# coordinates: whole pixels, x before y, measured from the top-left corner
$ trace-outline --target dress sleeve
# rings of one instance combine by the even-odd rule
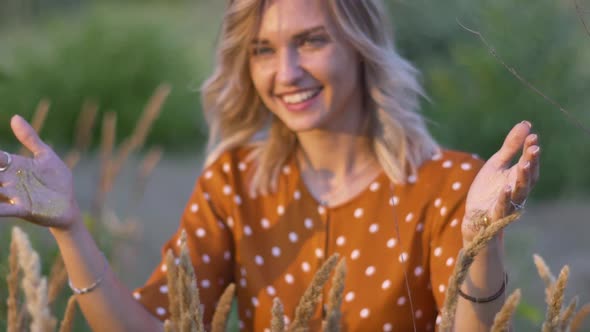
[[[180,234],[185,230],[187,237],[187,244],[197,280],[201,303],[204,307],[204,320],[206,325],[210,324],[216,303],[227,285],[233,281],[233,264],[234,256],[233,237],[231,229],[227,198],[222,192],[228,185],[228,180],[226,174],[208,169],[199,177],[181,218],[179,227],[175,234],[165,243],[162,249],[162,259],[151,275],[144,286],[134,291],[133,296],[139,301],[157,318],[164,320],[168,318],[168,294],[165,253],[171,248],[176,258],[180,255]]]
[[[444,303],[448,282],[453,270],[459,251],[463,247],[461,225],[465,211],[465,202],[469,188],[479,170],[483,165],[483,161],[467,154],[465,158],[458,158],[448,163],[452,164],[451,169],[443,171],[449,172],[447,179],[444,183],[441,193],[435,204],[436,211],[434,225],[431,235],[429,255],[429,261],[431,269],[430,279],[432,290],[439,311]]]

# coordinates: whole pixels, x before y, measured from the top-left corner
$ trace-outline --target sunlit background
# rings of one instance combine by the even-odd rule
[[[590,301],[590,246],[583,234],[590,232],[590,208],[586,202],[590,188],[590,133],[581,127],[589,127],[590,37],[581,20],[590,19],[582,1],[577,10],[573,0],[490,0],[401,1],[389,0],[388,5],[394,24],[394,33],[399,51],[419,68],[429,99],[423,101],[423,112],[430,122],[430,129],[443,145],[489,157],[500,145],[505,134],[516,122],[526,119],[531,121],[542,145],[541,179],[534,192],[525,217],[507,230],[506,243],[510,273],[510,289],[523,288],[523,296],[517,319],[518,330],[537,330],[544,317],[543,286],[535,271],[531,256],[535,252],[542,253],[556,274],[563,264],[571,264],[572,274],[566,300],[579,293],[582,304]],[[124,279],[130,288],[140,285],[157,262],[160,244],[173,232],[201,165],[206,128],[201,115],[199,87],[212,70],[215,41],[219,31],[225,1],[213,0],[92,1],[88,0],[0,0],[0,148],[14,151],[18,148],[9,128],[9,118],[16,113],[30,119],[40,99],[49,99],[51,106],[41,135],[59,151],[67,151],[73,142],[77,116],[85,103],[93,102],[99,105],[99,113],[113,112],[117,113],[117,137],[119,141],[133,129],[147,101],[161,82],[170,83],[172,90],[148,138],[147,146],[162,146],[165,152],[163,159],[151,177],[142,204],[138,205],[136,214],[142,221],[142,235],[131,258],[135,263],[133,270],[124,270]],[[81,206],[90,209],[98,165],[93,151],[98,151],[100,128],[96,125],[94,147],[75,172]],[[124,172],[108,201],[114,210],[125,212],[128,180]],[[532,91],[519,75],[560,105],[555,105]],[[469,28],[480,32],[488,43],[460,26],[459,22]],[[39,246],[54,247],[42,235]],[[518,73],[511,73],[501,61]],[[7,292],[0,286],[0,297]]]

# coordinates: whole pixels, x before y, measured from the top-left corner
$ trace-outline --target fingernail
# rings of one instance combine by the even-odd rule
[[[506,186],[504,190],[505,190],[506,193],[511,193],[512,189],[513,188],[509,185],[507,186]]]
[[[533,150],[531,151],[533,155],[535,155],[540,151],[540,147],[539,146],[535,146],[531,149]]]
[[[520,123],[526,124],[529,128],[532,128],[532,125],[529,121],[525,120]]]

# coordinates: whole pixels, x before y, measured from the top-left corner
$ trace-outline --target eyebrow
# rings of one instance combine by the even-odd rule
[[[302,31],[296,34],[291,38],[295,40],[301,39],[313,33],[320,31],[324,31],[326,30],[324,26],[317,26]],[[267,45],[271,43],[266,39],[262,39],[254,38],[251,43],[253,45]]]

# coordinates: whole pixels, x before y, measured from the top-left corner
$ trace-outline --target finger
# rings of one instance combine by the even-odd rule
[[[515,126],[511,130],[506,137],[500,150],[493,156],[500,165],[505,166],[511,162],[513,158],[521,149],[529,133],[531,128],[531,124],[527,121],[523,121]]]
[[[41,140],[35,131],[27,121],[19,115],[14,115],[11,120],[11,127],[17,139],[28,149],[36,156],[42,152],[46,151],[47,147],[45,143]]]
[[[531,187],[535,185],[537,182],[539,178],[540,168],[540,156],[541,150],[539,146],[537,145],[532,145],[528,150],[531,156],[530,160],[531,166]]]
[[[493,208],[492,215],[492,220],[495,221],[500,219],[506,216],[511,212],[512,208],[510,201],[512,190],[512,186],[507,186],[498,194],[498,198]]]
[[[538,144],[538,136],[535,134],[529,134],[526,138],[522,150],[521,159],[520,157],[519,162],[523,162],[524,161],[527,154],[527,151],[530,147]]]
[[[516,171],[517,173],[516,180],[514,185],[514,189],[511,194],[511,200],[515,203],[521,205],[524,203],[530,191],[530,186],[532,174],[531,173],[531,162],[525,159],[524,164],[521,162],[514,166],[518,169]]]

